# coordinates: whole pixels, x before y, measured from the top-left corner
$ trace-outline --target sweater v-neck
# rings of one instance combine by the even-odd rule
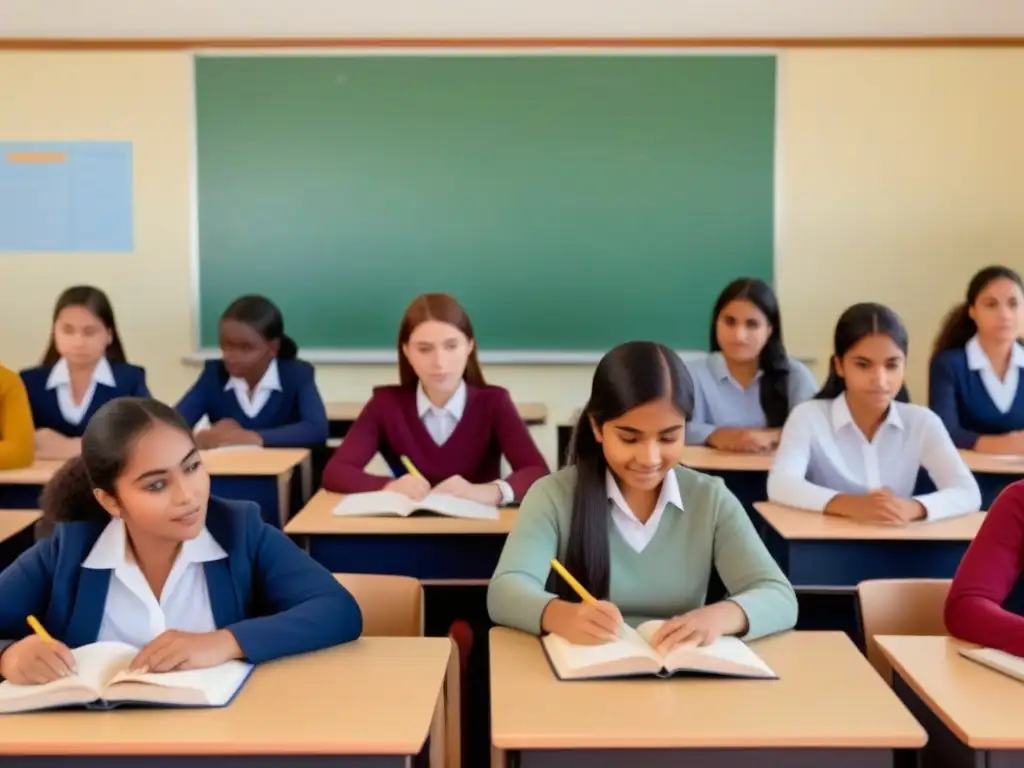
[[[428,455],[437,457],[439,461],[445,461],[445,456],[450,452],[459,453],[458,445],[463,439],[462,435],[465,431],[465,424],[473,415],[472,410],[476,402],[476,390],[467,384],[466,391],[466,401],[461,418],[459,418],[452,432],[446,441],[440,444],[435,442],[419,413],[417,402],[416,389],[408,390],[405,404],[406,416],[413,436],[420,448]]]

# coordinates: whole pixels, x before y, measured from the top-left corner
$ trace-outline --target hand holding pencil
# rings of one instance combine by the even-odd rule
[[[68,647],[50,636],[34,616],[28,616],[27,622],[33,633],[9,646],[0,655],[0,676],[13,684],[22,685],[31,685],[44,684],[74,674],[75,668],[75,659]]]
[[[618,640],[621,636],[624,625],[624,620],[618,608],[612,602],[596,600],[557,560],[551,560],[551,566],[580,597],[582,602],[576,603],[559,600],[552,601],[545,610],[542,620],[543,629],[557,634],[572,643],[594,645]]]

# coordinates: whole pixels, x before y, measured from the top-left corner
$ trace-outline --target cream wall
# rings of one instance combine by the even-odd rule
[[[1024,166],[1024,50],[831,50],[786,51],[781,57],[779,88],[780,159],[777,274],[789,348],[796,354],[827,359],[833,320],[848,304],[865,299],[887,302],[905,317],[913,342],[910,381],[915,397],[924,398],[926,352],[941,314],[960,297],[970,273],[993,260],[1024,268],[1024,200],[1018,189]],[[155,395],[174,400],[197,372],[179,361],[192,350],[190,241],[191,75],[189,55],[182,53],[0,53],[0,140],[120,139],[135,142],[136,252],[131,255],[0,255],[0,303],[4,307],[0,357],[13,368],[31,364],[42,354],[54,295],[71,282],[93,282],[110,292],[131,358],[146,366]],[[590,367],[490,366],[488,377],[510,388],[517,400],[547,402],[553,422],[535,433],[549,458],[555,454],[555,424],[586,399]],[[365,399],[374,383],[394,379],[390,367],[320,366],[317,377],[326,399]]]

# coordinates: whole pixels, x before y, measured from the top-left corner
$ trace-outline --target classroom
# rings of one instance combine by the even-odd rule
[[[40,644],[39,659],[80,668],[101,660],[65,650],[116,640],[125,656],[125,681],[92,680],[57,705],[184,704],[0,715],[0,765],[100,765],[163,756],[214,765],[1024,765],[1024,737],[1009,714],[1024,704],[1024,593],[1009,569],[1004,545],[1024,547],[1024,13],[1012,0],[967,9],[956,0],[863,0],[857,14],[811,0],[252,0],[242,14],[229,1],[9,0],[0,16],[0,371],[21,372],[37,430],[47,431],[39,397],[67,420],[57,352],[40,367],[48,342],[58,336],[55,301],[69,287],[95,285],[114,309],[126,363],[112,359],[112,379],[144,368],[144,384],[89,411],[110,419],[86,435],[93,452],[55,450],[36,433],[34,461],[0,470],[0,708],[46,709],[28,688],[39,667],[7,640]],[[713,306],[728,283],[763,279],[780,310],[791,385],[786,419],[740,426],[774,435],[764,450],[720,450],[711,438],[689,439],[706,406],[709,343],[731,305],[763,306],[743,292],[732,304]],[[938,405],[933,344],[975,276],[993,266],[971,313],[982,312],[990,285],[1012,320],[1006,370],[986,377],[960,339],[965,384],[997,404],[987,421],[997,429],[968,424],[962,390]],[[121,221],[90,228],[79,221],[67,248],[34,245],[61,228],[36,169],[83,163],[91,144],[129,158]],[[423,294],[449,293],[473,320],[456,416],[439,438],[432,421],[420,323],[460,328]],[[121,492],[125,467],[159,461],[167,481],[204,499],[153,531],[178,536],[173,556],[155,587],[137,539],[149,504],[141,487]],[[858,431],[854,361],[846,349],[881,338],[855,365],[899,386],[885,396],[876,433],[840,437],[844,415]],[[229,323],[244,325],[265,341],[276,384],[258,385],[231,364]],[[130,679],[140,658],[156,672],[187,676],[164,699],[147,700]],[[599,502],[610,506],[596,533],[578,519],[586,468],[600,468]],[[44,567],[53,541],[82,548],[67,573],[56,559],[39,603],[26,562]],[[297,399],[286,424],[259,424],[262,385]],[[114,629],[111,603],[139,599],[179,647],[135,618]],[[119,202],[112,182],[83,195],[79,217],[106,218]],[[900,525],[859,519],[858,492],[896,494],[883,505]],[[670,631],[725,650],[704,655],[659,651]],[[655,569],[657,547],[685,545],[671,579]],[[89,584],[107,595],[82,608],[57,603]],[[213,435],[221,418],[248,435],[234,442]],[[716,529],[685,516],[690,505],[713,510]],[[406,408],[426,439],[403,438]],[[396,491],[402,510],[382,508],[377,491]],[[646,656],[614,656],[622,642],[639,642]],[[274,303],[235,307],[236,298],[259,293]],[[120,396],[149,395],[167,406],[126,403]],[[587,649],[600,632],[627,639]],[[800,365],[813,381],[794,399]],[[580,543],[597,534],[596,566]],[[971,314],[981,351],[987,322]],[[744,386],[755,403],[762,368]],[[453,467],[434,460],[448,442]]]

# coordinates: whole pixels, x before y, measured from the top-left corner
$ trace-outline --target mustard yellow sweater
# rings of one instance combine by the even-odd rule
[[[28,397],[20,376],[15,372],[0,365],[0,469],[10,469],[28,466],[34,461],[34,427]]]

